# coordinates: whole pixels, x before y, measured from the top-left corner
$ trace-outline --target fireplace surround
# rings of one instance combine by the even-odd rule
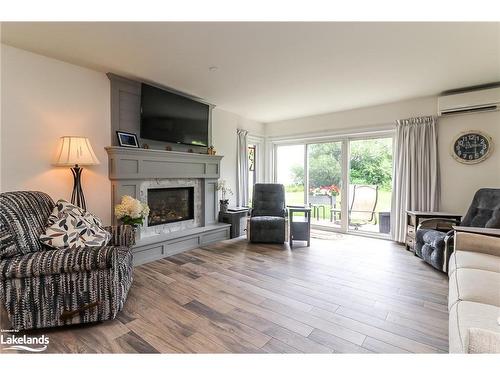
[[[108,154],[109,176],[111,183],[111,193],[112,207],[120,202],[122,195],[129,195],[151,206],[151,196],[166,191],[184,191],[184,196],[177,197],[180,201],[187,200],[188,214],[177,203],[171,203],[174,211],[180,208],[181,214],[166,214],[167,219],[160,217],[154,225],[148,225],[147,221],[140,229],[140,238],[132,248],[135,266],[213,242],[229,239],[230,225],[217,222],[218,200],[216,187],[220,172],[220,163],[223,156],[170,151],[143,149],[131,149],[119,147],[105,147]],[[165,212],[167,208],[158,207]]]

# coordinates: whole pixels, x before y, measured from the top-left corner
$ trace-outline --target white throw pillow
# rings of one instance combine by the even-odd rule
[[[49,217],[48,226],[44,234],[40,235],[40,241],[50,247],[58,249],[72,247],[79,247],[102,246],[107,244],[111,238],[111,234],[104,229],[100,220],[90,213],[70,203],[60,199]]]
[[[500,333],[478,328],[469,328],[469,339],[468,352],[477,354],[484,353],[493,353],[500,354]]]

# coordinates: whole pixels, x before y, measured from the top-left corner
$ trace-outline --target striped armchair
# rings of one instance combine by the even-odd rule
[[[54,203],[47,193],[20,191],[0,194],[0,301],[6,309],[12,328],[20,330],[93,322],[111,319],[123,308],[132,280],[132,255],[129,247],[133,244],[134,235],[131,227],[126,226],[105,228],[112,233],[112,243],[106,246],[56,250],[45,247],[38,239],[45,230],[47,220],[54,207]]]

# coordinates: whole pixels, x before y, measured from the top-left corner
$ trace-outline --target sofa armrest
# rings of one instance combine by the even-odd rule
[[[116,266],[119,260],[125,252],[130,252],[127,247],[103,246],[99,247],[83,247],[48,250],[30,253],[25,255],[12,257],[3,259],[0,263],[0,280],[19,278],[34,277],[39,277],[45,275],[87,272],[95,270],[112,268]]]
[[[119,225],[117,226],[106,226],[105,229],[106,230],[113,235],[109,245],[116,246],[123,246],[130,247],[135,245],[135,233],[134,228],[130,225]]]
[[[457,231],[455,234],[455,250],[459,250],[476,252],[488,254],[498,256],[500,256],[500,237],[488,236],[488,235],[473,233],[461,232]]]

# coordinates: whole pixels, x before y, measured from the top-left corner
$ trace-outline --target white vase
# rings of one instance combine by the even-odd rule
[[[134,226],[134,231],[135,241],[136,243],[141,239],[142,229],[141,231],[141,226]]]

